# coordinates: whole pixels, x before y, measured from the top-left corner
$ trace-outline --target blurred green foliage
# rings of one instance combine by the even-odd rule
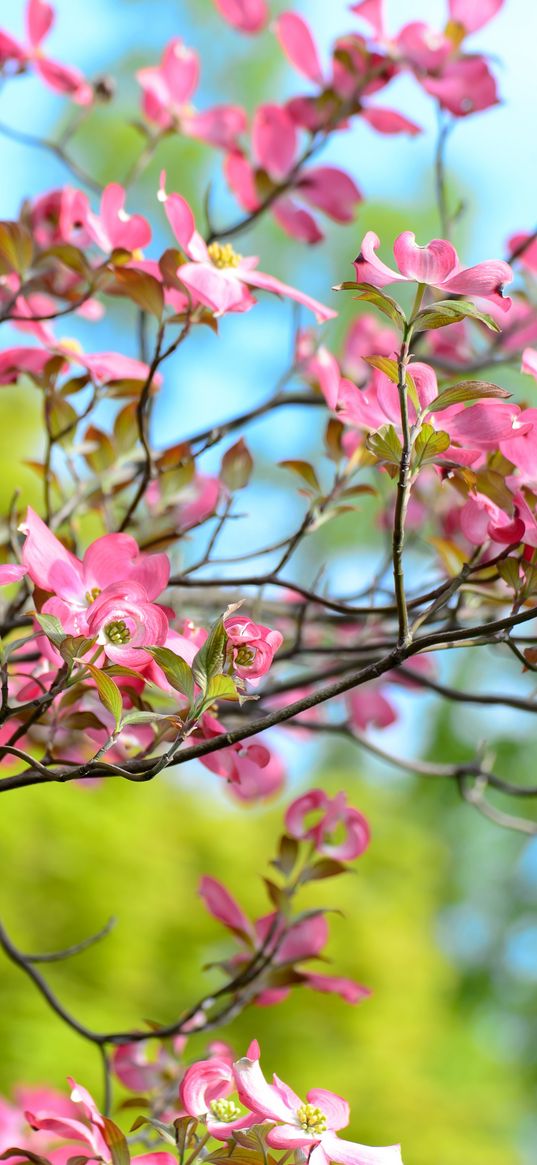
[[[454,855],[441,825],[442,808],[436,791],[424,790],[413,804],[406,782],[389,790],[361,781],[348,767],[319,778],[335,790],[343,787],[370,818],[374,842],[353,874],[308,888],[301,901],[305,907],[323,904],[345,914],[330,914],[330,955],[336,972],[354,976],[374,990],[371,998],[357,1007],[302,989],[275,1009],[252,1008],[220,1033],[242,1054],[251,1037],[260,1039],[265,1069],[276,1071],[302,1093],[312,1086],[326,1086],[348,1097],[352,1107],[351,1135],[364,1143],[402,1139],[407,1165],[461,1165],[517,1165],[512,1134],[528,1100],[522,1075],[518,1079],[494,1042],[481,1039],[472,1009],[461,1005],[462,975],[435,942],[437,912],[453,891]],[[199,972],[201,966],[230,952],[232,941],[196,902],[196,887],[202,872],[221,878],[254,916],[268,910],[260,881],[281,826],[281,809],[237,810],[222,799],[219,787],[203,777],[204,795],[166,779],[140,786],[111,781],[92,789],[71,786],[28,789],[7,799],[0,827],[4,877],[1,895],[5,922],[23,950],[60,948],[98,929],[110,914],[119,917],[115,931],[91,951],[47,969],[51,982],[73,1014],[98,1027],[135,1026],[144,1018],[166,1022],[220,981],[218,971]],[[15,967],[2,965],[0,1085],[8,1091],[15,1081],[62,1083],[69,1072],[100,1094],[100,1066],[95,1052],[58,1021]],[[520,841],[501,837],[456,805],[453,790],[444,792],[445,818],[476,855],[483,830],[497,848],[496,869],[513,857]],[[204,1045],[198,1036],[188,1046],[187,1055],[201,1054]]]

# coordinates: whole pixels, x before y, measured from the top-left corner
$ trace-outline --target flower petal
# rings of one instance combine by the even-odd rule
[[[396,240],[394,244],[394,253],[399,270],[407,279],[435,286],[444,282],[451,273],[458,269],[458,257],[455,248],[446,240],[434,239],[428,244],[422,247],[416,244],[415,235],[412,231],[404,231]]]
[[[403,1165],[400,1146],[396,1145],[381,1147],[370,1147],[342,1139],[329,1132],[322,1137],[322,1146],[331,1162],[335,1162],[339,1165]]]

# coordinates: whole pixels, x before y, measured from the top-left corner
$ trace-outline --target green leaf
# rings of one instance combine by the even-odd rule
[[[346,281],[333,288],[333,290],[355,290],[359,292],[354,298],[360,301],[365,301],[370,302],[380,310],[392,320],[401,331],[406,327],[406,318],[399,304],[390,296],[366,283],[359,283],[351,281]]]
[[[253,459],[245,442],[242,438],[227,451],[222,459],[219,475],[220,478],[231,492],[241,489],[248,485],[253,468]]]
[[[168,648],[157,646],[155,647],[148,647],[144,649],[150,653],[164,673],[171,686],[186,696],[191,704],[194,697],[194,677],[191,669],[184,659]]]
[[[285,877],[289,877],[295,866],[299,850],[299,843],[294,837],[284,834],[279,838],[278,853],[278,857],[271,862],[276,868],[280,870]]]
[[[7,274],[13,271],[20,275],[24,274],[32,262],[33,252],[33,242],[31,233],[27,228],[22,226],[17,222],[0,222],[0,274]]]
[[[328,858],[322,858],[304,869],[300,876],[300,884],[313,881],[326,879],[347,872],[348,868],[344,863]]]
[[[450,386],[442,390],[425,411],[432,413],[440,411],[454,404],[488,398],[506,399],[512,396],[508,391],[490,382],[471,380],[466,380]]]
[[[463,299],[455,299],[453,300],[441,300],[419,312],[414,322],[413,327],[414,332],[436,329],[467,318],[471,318],[486,325],[491,331],[500,332],[500,327],[490,315],[480,312],[471,301]]]
[[[104,1125],[104,1138],[110,1150],[112,1161],[112,1165],[130,1165],[130,1152],[126,1138],[121,1130],[115,1123],[105,1116],[102,1117]]]
[[[96,685],[100,700],[104,706],[114,717],[116,732],[119,728],[123,711],[123,704],[121,691],[107,673],[89,663],[87,667]]]
[[[313,466],[308,462],[300,460],[284,460],[277,463],[281,467],[287,469],[299,476],[316,491],[320,491],[320,484]]]
[[[60,652],[65,662],[72,664],[75,658],[80,658],[95,645],[96,639],[82,636],[73,636],[69,635],[64,638],[60,646]]]
[[[130,724],[153,723],[159,721],[173,719],[169,714],[158,713],[154,711],[142,711],[136,710],[127,713],[122,720],[121,726],[122,728]]]
[[[147,273],[131,268],[122,267],[114,269],[116,289],[132,300],[138,307],[160,319],[164,308],[164,297],[162,287],[158,280]]]
[[[515,593],[521,589],[522,581],[520,574],[520,565],[518,559],[508,558],[497,565],[498,572],[503,580]]]
[[[451,445],[451,440],[448,433],[441,431],[437,431],[430,425],[424,424],[417,436],[414,445],[414,455],[415,465],[418,466],[436,461],[439,455],[444,452]]]
[[[379,462],[390,465],[399,467],[401,458],[402,448],[401,442],[397,433],[393,425],[385,425],[376,432],[369,434],[366,440],[367,447],[376,457]]]
[[[86,462],[97,476],[114,465],[117,459],[116,449],[109,436],[105,432],[91,424],[86,430],[83,438],[84,444],[83,456]]]
[[[36,619],[48,639],[57,647],[61,645],[67,637],[60,621],[56,616],[46,614],[36,613]]]
[[[239,701],[239,694],[234,679],[227,675],[219,674],[210,678],[207,687],[206,698],[210,703],[214,700],[222,699],[235,701]]]
[[[221,674],[225,660],[225,654],[227,642],[227,636],[225,631],[223,618],[220,618],[213,626],[206,641],[195,656],[192,666],[192,671],[195,679],[202,691],[203,695],[206,693],[209,681],[212,677]]]

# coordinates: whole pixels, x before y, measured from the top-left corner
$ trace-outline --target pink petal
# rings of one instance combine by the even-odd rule
[[[305,919],[292,926],[285,938],[277,950],[277,963],[296,962],[317,956],[325,946],[329,936],[328,925],[323,914],[319,914]]]
[[[277,1088],[267,1082],[260,1067],[259,1060],[251,1060],[245,1057],[238,1060],[234,1066],[234,1072],[239,1098],[250,1110],[270,1119],[279,1120],[286,1122],[295,1118],[295,1107],[286,1102]]]
[[[496,82],[485,60],[480,57],[463,57],[447,63],[440,77],[426,77],[420,82],[425,90],[439,101],[440,105],[458,117],[464,117],[488,108],[498,102]]]
[[[306,1098],[307,1102],[319,1107],[326,1116],[329,1129],[336,1131],[347,1126],[350,1119],[350,1110],[347,1101],[337,1094],[324,1089],[312,1089],[307,1094]]]
[[[405,133],[414,136],[423,132],[421,127],[396,111],[384,108],[369,106],[361,109],[361,116],[376,132],[388,135]]]
[[[504,311],[508,311],[511,305],[511,300],[502,294],[503,285],[513,280],[513,272],[511,268],[506,262],[499,260],[490,260],[461,271],[440,283],[441,289],[451,294],[476,295],[485,298],[492,298],[497,305]]]
[[[385,23],[383,9],[384,5],[382,0],[359,0],[361,1],[350,6],[351,11],[369,24],[378,40],[383,40],[385,36]]]
[[[456,412],[450,412],[444,425],[452,440],[477,448],[494,448],[500,440],[515,436],[520,429],[515,429],[514,425],[520,413],[518,406],[498,400],[488,400],[477,402]]]
[[[337,312],[326,307],[305,293],[282,282],[273,276],[256,270],[244,272],[242,276],[245,282],[253,286],[278,294],[296,301],[311,310],[320,324],[337,316]]]
[[[360,251],[354,263],[357,281],[369,283],[373,286],[380,288],[394,282],[405,281],[405,276],[395,271],[382,262],[376,254],[376,250],[380,245],[380,239],[374,232],[368,231],[363,239]]]
[[[64,547],[32,508],[28,507],[26,519],[20,526],[21,531],[27,536],[22,549],[23,562],[32,581],[43,590],[54,593],[67,600],[72,599],[80,601],[84,593],[81,562]]]
[[[198,54],[186,46],[180,38],[175,38],[165,47],[161,65],[161,72],[171,97],[174,103],[181,105],[189,100],[197,87],[200,69]]]
[[[251,923],[235,900],[221,883],[209,876],[205,875],[200,879],[199,893],[206,907],[214,918],[233,931],[238,931],[247,934],[251,934]]]
[[[529,347],[523,351],[521,369],[522,372],[532,376],[537,380],[537,350]]]
[[[503,6],[504,0],[449,0],[449,11],[450,19],[463,25],[467,33],[477,31],[491,20]]]
[[[370,726],[385,728],[397,721],[398,717],[397,713],[393,706],[386,698],[380,690],[372,685],[367,685],[349,693],[347,699],[350,706],[352,723],[359,729],[363,731]]]
[[[327,976],[314,973],[306,972],[305,977],[307,985],[313,989],[323,993],[336,994],[350,1004],[355,1004],[372,995],[370,990],[351,979],[338,976]]]
[[[304,1148],[313,1144],[318,1138],[304,1132],[298,1124],[293,1125],[285,1124],[269,1130],[266,1137],[267,1144],[274,1148],[289,1150]]]
[[[215,5],[223,18],[240,31],[249,34],[256,34],[264,27],[268,20],[269,12],[266,0],[214,0]]]
[[[302,196],[311,204],[321,210],[336,222],[345,223],[354,221],[356,207],[363,200],[363,196],[351,177],[340,169],[329,166],[320,166],[306,171],[301,178],[297,186]]]
[[[149,600],[158,597],[167,585],[170,572],[170,562],[166,553],[154,554],[141,554],[135,539],[128,535],[117,533],[102,536],[93,542],[87,550],[83,559],[84,578],[89,592],[96,586],[102,590],[110,584],[125,579],[131,579],[142,585]]]
[[[285,232],[290,236],[309,245],[313,245],[321,241],[324,237],[313,216],[288,195],[277,199],[272,208],[274,217]]]
[[[183,1105],[189,1115],[200,1117],[210,1111],[210,1104],[212,1100],[228,1096],[234,1087],[232,1068],[227,1061],[214,1057],[210,1059],[198,1061],[187,1069],[180,1088],[180,1098]]]
[[[246,113],[242,107],[234,105],[219,105],[205,111],[183,116],[181,120],[182,133],[224,150],[230,150],[235,146],[237,138],[245,132],[247,124]]]
[[[458,257],[455,248],[446,240],[434,239],[428,244],[422,247],[416,244],[414,232],[407,231],[399,235],[394,244],[394,253],[399,270],[408,279],[435,286],[446,281],[451,272],[457,270],[458,264]]]
[[[4,564],[0,566],[0,586],[10,585],[12,583],[20,581],[28,572],[26,566],[17,564]]]
[[[276,180],[285,178],[292,167],[295,158],[297,143],[297,132],[294,124],[285,107],[274,104],[265,104],[258,107],[254,116],[252,131],[252,145],[254,154],[259,164]]]
[[[33,47],[37,47],[45,37],[49,31],[54,21],[54,12],[53,7],[41,0],[29,0],[26,10],[25,17],[28,39]]]
[[[163,171],[160,177],[160,186],[158,194],[159,201],[163,202],[166,215],[173,232],[181,248],[192,258],[207,260],[207,247],[196,230],[194,215],[189,205],[183,197],[177,193],[167,194],[165,190],[165,172]]]
[[[236,268],[220,269],[208,262],[188,263],[181,266],[178,273],[181,280],[194,294],[196,299],[207,306],[217,315],[222,315],[229,311],[245,311],[254,306],[254,301],[241,280]]]
[[[279,41],[287,57],[297,70],[315,83],[323,84],[323,72],[317,49],[309,26],[301,16],[294,12],[285,12],[278,17],[275,23],[275,30]]]
[[[307,362],[307,374],[317,381],[329,408],[333,410],[336,406],[339,394],[341,376],[338,362],[331,352],[323,346],[320,346],[317,351]]]
[[[127,215],[124,210],[126,192],[120,184],[110,183],[103,192],[101,206],[101,217],[113,246],[118,246],[130,250],[135,250],[145,246],[151,241],[151,229],[148,222],[140,215]]]
[[[249,211],[256,210],[260,205],[255,184],[255,172],[245,156],[238,150],[233,150],[227,156],[224,163],[224,171],[227,182],[243,208]]]
[[[436,73],[442,68],[453,52],[453,41],[447,36],[442,33],[433,33],[429,25],[421,21],[412,21],[403,27],[396,39],[398,53],[405,61],[418,70],[428,73]]]
[[[39,56],[34,62],[36,70],[48,86],[59,93],[68,95],[76,103],[83,106],[91,104],[94,97],[94,92],[92,87],[86,80],[81,72],[73,67],[63,65],[49,58]]]
[[[383,1147],[371,1147],[340,1139],[335,1133],[327,1132],[322,1139],[322,1146],[330,1160],[338,1165],[403,1165],[400,1146],[394,1145]]]

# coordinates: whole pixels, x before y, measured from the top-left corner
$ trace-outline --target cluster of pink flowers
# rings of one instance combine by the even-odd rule
[[[262,1127],[268,1148],[307,1152],[317,1165],[335,1162],[341,1165],[402,1165],[400,1145],[373,1147],[346,1140],[337,1134],[350,1123],[349,1105],[342,1097],[325,1089],[311,1089],[304,1100],[275,1075],[272,1084],[267,1081],[261,1069],[259,1044],[253,1040],[244,1056],[236,1061],[227,1045],[217,1043],[208,1059],[198,1061],[187,1068],[181,1081],[178,1102],[170,1103],[167,1115],[170,1121],[184,1114],[205,1125],[209,1137],[226,1142],[238,1131]],[[82,1147],[86,1158],[112,1165],[116,1144],[121,1143],[128,1158],[127,1141],[116,1124],[102,1115],[93,1098],[83,1086],[70,1079],[71,1090],[69,1099],[51,1090],[28,1092],[23,1120],[19,1109],[6,1104],[0,1116],[3,1138],[11,1141],[9,1148],[19,1149],[22,1156],[35,1151],[54,1165],[59,1165],[70,1148]],[[137,1085],[147,1092],[158,1076],[158,1067],[148,1072],[129,1044],[115,1055],[115,1068],[130,1087]],[[173,1165],[175,1155],[157,1148],[145,1153],[135,1153],[133,1160],[140,1165]],[[29,1135],[24,1128],[25,1121],[34,1132]]]
[[[204,1121],[210,1135],[219,1140],[228,1140],[236,1129],[243,1129],[269,1122],[270,1127],[266,1135],[266,1144],[272,1148],[290,1151],[301,1150],[316,1165],[327,1165],[330,1161],[344,1165],[402,1165],[400,1145],[373,1148],[340,1138],[337,1133],[348,1125],[350,1117],[349,1106],[343,1098],[325,1089],[311,1089],[303,1100],[285,1083],[275,1076],[272,1084],[267,1081],[261,1070],[259,1044],[253,1040],[246,1056],[231,1064],[225,1059],[201,1060],[186,1071],[181,1087],[181,1100],[187,1113]],[[237,1095],[238,1103],[232,1097]]]

